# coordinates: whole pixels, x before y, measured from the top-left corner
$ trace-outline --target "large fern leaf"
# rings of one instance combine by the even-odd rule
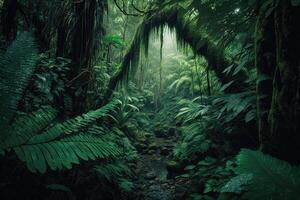
[[[82,131],[83,131],[88,128],[94,123],[95,123],[97,119],[108,116],[110,111],[114,109],[118,102],[112,101],[112,102],[99,109],[88,112],[88,113],[84,114],[72,119],[70,119],[62,123],[58,123],[52,127],[48,129],[41,134],[39,134],[30,139],[29,143],[35,143],[52,140],[62,136],[68,135]]]
[[[39,132],[44,130],[55,118],[57,114],[56,110],[50,107],[45,107],[31,114],[25,114],[21,116],[17,117],[16,121],[15,122],[11,127],[11,128],[7,130],[9,136],[4,139],[0,142],[0,153],[1,151],[3,155],[4,154],[4,150],[9,150],[14,147],[17,146],[21,145],[25,143]]]
[[[100,138],[96,136],[88,134],[78,134],[80,135],[71,136],[64,138],[50,141],[46,140],[42,142],[40,141],[37,143],[29,142],[22,145],[14,148],[15,151],[20,160],[24,161],[31,172],[36,172],[45,173],[47,169],[47,166],[49,166],[51,170],[60,170],[64,168],[71,169],[73,164],[79,164],[79,159],[88,160],[94,160],[97,158],[105,159],[109,159],[116,158],[122,154],[118,147],[111,141],[104,141]]]
[[[33,72],[36,62],[38,58],[38,51],[35,45],[33,38],[30,33],[21,33],[16,39],[8,48],[6,52],[2,55],[0,55],[0,95],[0,114],[1,112],[0,121],[0,128],[2,131],[2,136],[12,118],[13,117],[18,105],[18,103],[24,91]]]
[[[55,116],[55,110],[51,109],[43,109],[32,114],[17,120],[10,132],[11,132],[10,136],[0,144],[2,154],[6,150],[13,149],[16,153],[20,160],[24,161],[30,171],[35,172],[45,173],[48,165],[53,170],[61,169],[65,168],[70,169],[73,164],[79,164],[80,159],[87,160],[95,160],[96,158],[105,159],[114,159],[124,154],[123,149],[118,144],[118,139],[114,141],[115,137],[107,137],[108,134],[103,131],[108,131],[109,129],[93,125],[96,121],[98,119],[109,115],[109,112],[116,106],[117,102],[113,101],[111,103],[97,110],[86,113],[73,119],[68,120],[62,123],[57,123],[49,128],[47,128]]]
[[[275,200],[296,200],[300,198],[300,167],[292,166],[288,163],[257,151],[247,150],[249,149],[243,149],[237,157],[238,163],[237,173],[242,174],[252,174],[253,176],[251,183],[247,188],[246,197],[251,200],[266,200],[270,199]]]
[[[0,144],[1,149],[6,149],[27,143],[37,143],[41,142],[50,141],[62,136],[68,135],[82,131],[89,128],[90,125],[100,118],[108,115],[108,114],[115,106],[118,102],[112,102],[97,110],[91,111],[87,113],[72,119],[66,121],[61,123],[57,123],[51,127],[47,129],[43,129],[47,125],[48,125],[53,118],[56,111],[51,108],[43,109],[32,114],[21,118],[17,120],[13,127],[10,131],[11,133],[9,137]]]

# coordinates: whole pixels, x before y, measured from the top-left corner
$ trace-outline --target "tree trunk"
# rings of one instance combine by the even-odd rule
[[[3,4],[1,12],[1,30],[2,34],[6,37],[6,41],[9,41],[14,40],[17,34],[17,23],[16,18],[18,6],[18,4],[17,0],[5,0],[3,3]]]
[[[300,53],[299,49],[300,45],[300,30],[299,26],[300,16],[300,6],[294,7],[291,5],[291,1],[281,0],[276,1],[275,20],[276,44],[276,51],[277,61],[274,77],[272,103],[269,118],[270,128],[273,146],[276,146],[275,153],[279,158],[284,159],[293,163],[300,163],[300,150],[299,146],[300,140]]]
[[[66,53],[66,51],[67,45],[66,47],[67,34],[65,28],[66,28],[64,24],[64,23],[61,22],[58,27],[57,29],[57,33],[56,50],[56,56],[59,57],[65,57]]]
[[[210,76],[209,69],[207,66],[206,71],[207,85],[207,92],[208,96],[211,96],[211,91]]]
[[[192,78],[191,82],[191,86],[190,90],[191,92],[192,98],[194,98],[194,94],[195,82],[195,78],[193,68],[192,67],[190,68],[191,72],[190,70],[191,74],[191,80]]]
[[[299,126],[300,118],[300,52],[298,51],[300,44],[300,30],[298,24],[300,20],[300,6],[292,7],[291,1],[281,0],[276,0],[274,12],[270,16],[259,17],[256,37],[256,62],[258,73],[258,83],[257,87],[258,95],[258,116],[260,139],[262,150],[284,160],[294,163],[300,163],[300,157],[294,155],[300,155],[300,150],[299,146],[300,140],[300,130]],[[272,85],[270,80],[260,80],[260,75],[266,74],[272,78]]]
[[[75,4],[76,22],[74,33],[71,44],[71,51],[69,57],[73,62],[73,66],[71,72],[71,79],[74,80],[73,89],[74,89],[72,97],[73,101],[73,109],[74,115],[78,115],[87,110],[91,107],[91,95],[88,91],[92,88],[91,82],[92,74],[91,64],[92,58],[94,54],[94,47],[96,27],[96,0],[89,1],[85,0]]]
[[[201,102],[202,100],[202,96],[203,96],[202,92],[202,88],[201,75],[199,72],[197,58],[195,58],[195,65],[197,78],[199,89],[199,93],[201,97]]]
[[[275,147],[271,147],[271,140],[270,129],[268,119],[269,113],[271,106],[273,87],[272,83],[276,62],[276,44],[274,43],[275,39],[274,14],[274,11],[266,17],[265,9],[260,9],[258,16],[256,27],[255,38],[255,52],[256,56],[255,63],[257,71],[257,110],[258,126],[259,136],[261,147],[259,148],[263,150],[266,149],[272,149]],[[271,3],[268,7],[272,7]]]

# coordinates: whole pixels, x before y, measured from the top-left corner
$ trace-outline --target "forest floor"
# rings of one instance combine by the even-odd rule
[[[176,165],[177,163],[170,158],[170,154],[172,151],[177,138],[175,135],[171,136],[158,137],[154,134],[147,133],[145,138],[140,139],[140,140],[136,145],[139,152],[139,160],[137,164],[135,182],[136,194],[138,200],[164,200],[183,199],[188,189],[186,183],[188,180],[180,178],[175,177],[176,171]]]

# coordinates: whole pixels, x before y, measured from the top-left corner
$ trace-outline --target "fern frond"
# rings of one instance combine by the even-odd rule
[[[98,137],[93,135],[85,134],[78,134],[80,135],[71,136],[64,138],[51,141],[45,140],[47,141],[37,143],[29,142],[18,147],[13,148],[19,159],[25,162],[29,170],[34,173],[38,172],[45,173],[47,169],[48,164],[51,170],[60,170],[64,168],[71,169],[73,164],[79,164],[79,158],[85,160],[94,160],[98,158],[103,159],[107,159],[116,158],[122,154],[118,147],[112,142],[102,140]]]
[[[253,178],[253,175],[251,174],[241,174],[231,179],[226,185],[222,187],[221,192],[224,193],[235,193],[239,194],[243,191],[245,190],[245,186],[246,186],[250,183]]]
[[[5,149],[10,150],[10,148],[21,145],[29,140],[39,132],[43,130],[48,127],[51,122],[56,118],[57,114],[57,110],[54,109],[50,107],[45,107],[31,114],[28,114],[21,116],[18,117],[12,126],[8,131],[9,135],[9,137],[4,138],[0,143],[0,151],[4,152]]]
[[[99,118],[107,116],[110,111],[116,107],[117,102],[114,101],[97,110],[86,113],[73,119],[68,120],[62,123],[58,123],[48,129],[50,123],[56,115],[56,111],[52,109],[43,109],[37,112],[22,118],[15,123],[11,131],[13,133],[4,142],[0,144],[2,154],[6,150],[14,149],[19,159],[25,162],[28,168],[32,172],[36,172],[45,173],[48,165],[52,171],[65,168],[70,169],[73,164],[79,164],[79,159],[88,160],[94,160],[98,158],[103,159],[113,159],[124,154],[122,147],[114,141],[112,136],[108,137],[103,133],[106,129],[96,126],[90,126]]]
[[[48,129],[41,134],[36,135],[27,142],[32,143],[36,143],[53,140],[59,137],[72,134],[77,133],[86,129],[99,118],[107,116],[110,111],[113,110],[117,104],[118,103],[113,101],[105,106],[97,110],[91,111],[87,113],[77,117],[73,119],[68,120],[62,123],[58,123],[52,127]]]
[[[38,51],[35,45],[34,40],[30,33],[21,33],[16,39],[8,48],[4,54],[0,56],[0,95],[1,93],[0,102],[0,114],[1,112],[0,121],[0,130],[6,130],[9,123],[12,119],[17,109],[18,104],[21,97],[29,81],[32,74],[38,58]],[[4,132],[0,135],[3,136]]]
[[[258,151],[254,151],[246,149],[243,149],[237,157],[238,165],[237,172],[240,174],[253,174],[253,178],[251,184],[247,188],[246,197],[251,200],[264,200],[268,199],[279,200],[294,200],[299,199],[300,195],[300,167],[293,166],[286,162],[264,154]]]

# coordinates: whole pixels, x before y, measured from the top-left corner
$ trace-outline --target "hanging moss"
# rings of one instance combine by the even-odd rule
[[[233,80],[237,81],[239,84],[233,84],[227,88],[225,92],[237,92],[242,90],[248,86],[244,82],[247,78],[246,72],[241,71],[234,75],[232,73],[226,74],[223,73],[224,69],[233,63],[224,56],[224,49],[221,49],[212,42],[210,41],[208,37],[204,36],[198,28],[197,24],[186,19],[180,9],[174,6],[174,7],[162,10],[156,13],[150,13],[145,15],[137,29],[134,37],[129,48],[126,53],[123,61],[114,77],[110,81],[107,92],[105,96],[107,99],[111,95],[113,90],[117,85],[119,81],[127,81],[130,73],[136,71],[139,62],[140,52],[143,51],[147,57],[149,46],[149,42],[151,33],[159,35],[161,30],[168,26],[171,32],[176,32],[177,45],[182,48],[191,47],[195,54],[206,58],[209,68],[214,71],[222,84],[226,84]]]

